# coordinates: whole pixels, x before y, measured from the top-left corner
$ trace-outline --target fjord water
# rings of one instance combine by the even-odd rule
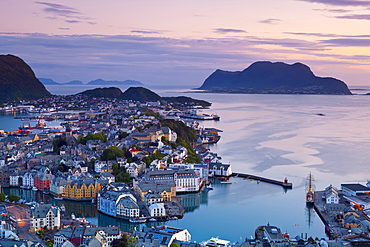
[[[324,226],[316,214],[308,211],[305,204],[305,184],[307,175],[310,171],[315,178],[316,190],[323,190],[331,184],[339,188],[341,183],[365,183],[370,177],[368,165],[370,158],[370,132],[368,128],[370,121],[370,97],[363,95],[340,96],[326,95],[271,95],[183,93],[161,89],[153,90],[162,96],[176,96],[183,95],[212,102],[212,107],[205,113],[216,113],[222,117],[220,121],[202,121],[201,126],[223,129],[221,140],[208,148],[222,156],[223,163],[230,163],[234,172],[243,172],[283,181],[286,176],[293,185],[293,189],[285,191],[279,186],[238,178],[232,178],[233,184],[221,184],[215,181],[214,191],[183,195],[181,199],[188,211],[183,219],[167,222],[168,225],[187,228],[192,235],[192,239],[197,242],[218,236],[233,242],[242,240],[253,235],[256,227],[269,223],[277,226],[294,236],[304,233],[314,237],[325,237]],[[57,201],[58,204],[64,203],[69,213],[73,212],[80,216],[85,216],[88,220],[100,225],[119,225],[125,230],[132,230],[135,225],[100,214],[91,205]]]

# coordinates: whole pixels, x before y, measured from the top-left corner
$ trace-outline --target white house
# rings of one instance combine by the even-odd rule
[[[9,177],[9,178],[10,183],[8,184],[12,187],[16,187],[19,186],[19,175],[17,171],[14,171]]]
[[[164,203],[154,203],[149,206],[149,208],[150,216],[153,217],[161,217],[166,216],[166,211],[164,207]]]
[[[97,173],[101,173],[101,170],[103,167],[108,165],[109,164],[105,161],[96,160],[94,164],[94,171]]]
[[[130,174],[130,177],[136,178],[137,177],[139,172],[138,165],[135,163],[131,163],[129,164],[128,164],[126,168],[126,172]]]
[[[32,210],[31,211],[31,231],[36,231],[46,227],[49,229],[60,228],[60,211],[59,207],[55,206],[53,206],[50,204],[44,204],[39,206]]]
[[[211,176],[225,176],[227,177],[232,175],[232,172],[230,164],[214,163],[210,163],[209,166],[209,172]]]
[[[25,188],[30,188],[34,187],[34,179],[36,175],[36,172],[27,172],[23,175],[22,184],[21,186]]]

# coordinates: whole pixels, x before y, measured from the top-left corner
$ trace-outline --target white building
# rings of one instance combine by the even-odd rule
[[[161,217],[166,216],[166,211],[164,207],[164,203],[154,203],[149,206],[149,208],[150,216],[153,217]]]
[[[138,176],[139,172],[138,165],[135,163],[131,163],[129,164],[128,164],[126,168],[126,172],[130,174],[130,177],[136,178]]]
[[[214,163],[209,163],[209,172],[211,176],[223,176],[227,177],[232,175],[231,165],[230,164]]]
[[[165,170],[149,171],[146,175],[144,179],[146,180],[150,180],[157,181],[155,180],[163,181],[165,180],[174,181],[176,185],[176,192],[195,192],[199,191],[201,184],[202,181],[200,177],[200,172],[192,169],[180,169],[178,170]]]
[[[329,185],[325,190],[326,205],[327,204],[338,204],[339,202],[339,197],[337,188],[333,187],[335,186]]]
[[[26,172],[23,176],[22,183],[21,187],[22,185],[25,188],[30,188],[34,187],[34,177],[36,176],[36,172]]]
[[[46,227],[49,229],[60,228],[60,211],[59,207],[55,206],[53,206],[50,204],[44,204],[39,206],[32,210],[31,211],[31,231],[36,231]]]

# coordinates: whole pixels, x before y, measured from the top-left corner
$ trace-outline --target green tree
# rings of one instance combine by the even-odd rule
[[[20,200],[20,197],[16,195],[12,194],[10,194],[10,196],[9,194],[7,198],[10,202],[14,202]]]
[[[137,246],[137,240],[134,238],[130,238],[128,241],[128,245],[129,247],[133,247]]]
[[[120,133],[118,137],[120,140],[127,137],[128,136],[130,135],[126,132],[121,132],[123,133]]]
[[[3,191],[2,193],[1,191],[0,195],[0,199],[1,203],[3,201],[5,201],[6,197]]]
[[[114,160],[118,157],[124,157],[125,154],[124,151],[116,146],[112,146],[104,150],[102,156],[101,155],[101,160],[106,161],[110,160]]]
[[[179,244],[175,243],[171,243],[170,247],[180,247]]]
[[[188,143],[192,142],[197,138],[196,134],[196,130],[186,125],[185,123],[171,119],[166,119],[162,121],[161,120],[161,125],[164,126],[169,127],[171,130],[176,132],[178,137],[184,140]]]
[[[100,140],[104,142],[108,141],[107,140],[107,136],[102,132],[99,132],[95,134],[89,134],[84,137],[82,135],[78,136],[77,141],[77,142],[82,144],[85,145],[86,145],[87,141],[90,140]]]
[[[52,145],[53,143],[53,152],[55,153],[59,153],[60,149],[60,147],[64,146],[63,145],[67,146],[66,138],[64,137],[59,137],[61,138],[56,138],[54,139]]]

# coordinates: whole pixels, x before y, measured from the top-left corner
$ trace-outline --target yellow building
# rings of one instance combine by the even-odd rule
[[[64,190],[64,199],[77,200],[82,200],[80,201],[96,199],[97,193],[98,193],[102,187],[101,183],[96,179],[81,179],[79,180],[75,180],[67,184]]]

